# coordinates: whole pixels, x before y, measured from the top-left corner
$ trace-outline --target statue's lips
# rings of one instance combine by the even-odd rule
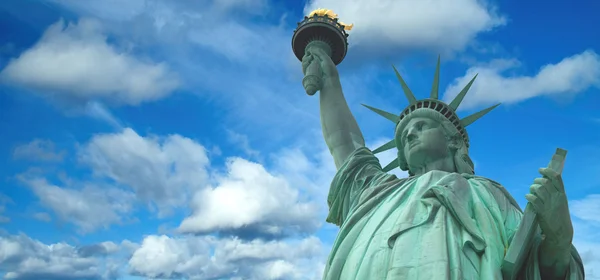
[[[409,148],[411,149],[420,143],[420,141],[416,140],[413,141],[409,143]]]

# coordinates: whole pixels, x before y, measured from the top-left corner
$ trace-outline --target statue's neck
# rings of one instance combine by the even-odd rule
[[[422,166],[410,168],[417,177],[431,171],[435,170],[448,172],[452,173],[453,172],[457,172],[457,169],[454,160],[452,156],[448,156],[441,159],[434,160],[428,161]]]

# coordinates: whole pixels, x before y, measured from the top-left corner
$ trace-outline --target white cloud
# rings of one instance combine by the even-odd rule
[[[144,239],[139,249],[135,251],[128,264],[133,273],[148,277],[199,279],[220,279],[224,278],[233,279],[237,277],[244,279],[318,279],[323,271],[317,271],[323,266],[319,263],[323,256],[322,246],[318,238],[310,237],[301,240],[285,241],[273,241],[267,242],[256,240],[246,242],[236,238],[218,239],[210,236],[202,237],[175,237],[150,235]]]
[[[581,53],[566,58],[555,64],[548,64],[540,68],[534,76],[519,76],[507,74],[508,70],[516,70],[520,64],[517,60],[496,60],[486,65],[472,67],[467,70],[465,76],[457,78],[446,88],[443,99],[448,101],[453,99],[475,74],[479,74],[461,105],[460,109],[469,109],[480,106],[494,104],[500,102],[508,104],[518,102],[538,96],[548,96],[567,97],[583,92],[591,87],[600,88],[600,56],[590,49]]]
[[[85,104],[84,110],[86,114],[90,117],[107,123],[112,126],[118,130],[122,130],[123,128],[120,121],[115,117],[105,105],[97,101],[90,101]]]
[[[149,135],[144,137],[128,127],[119,133],[97,134],[76,149],[79,162],[92,171],[94,178],[79,182],[69,179],[67,175],[60,176],[62,187],[48,182],[43,173],[28,172],[18,176],[40,200],[41,205],[53,211],[57,218],[74,223],[82,232],[88,232],[129,221],[139,202],[157,210],[158,217],[166,217],[175,209],[191,208],[191,214],[178,226],[181,232],[201,233],[205,234],[218,231],[225,235],[233,234],[245,239],[251,239],[256,237],[277,238],[303,233],[312,233],[320,227],[325,215],[325,198],[331,178],[335,170],[330,156],[325,151],[308,158],[302,150],[284,150],[279,153],[270,155],[269,170],[260,164],[239,158],[227,159],[226,172],[219,171],[220,166],[211,166],[205,148],[194,140],[178,135],[161,136]]]
[[[600,279],[600,244],[597,242],[592,242],[580,241],[576,239],[573,243],[581,257],[586,275],[586,279],[591,279],[596,280]],[[576,234],[579,235],[579,232],[576,231]]]
[[[504,24],[505,19],[495,13],[495,9],[488,1],[468,0],[445,0],[423,1],[401,0],[375,0],[371,1],[349,0],[313,0],[308,3],[304,10],[306,14],[317,8],[324,8],[331,9],[338,14],[342,22],[355,24],[350,33],[351,46],[365,46],[379,49],[387,47],[391,49],[431,49],[437,51],[460,51],[478,34]]]
[[[248,156],[252,158],[255,158],[259,156],[259,152],[251,147],[249,139],[247,135],[241,134],[228,129],[227,130],[228,140],[234,145],[236,146],[243,151]]]
[[[58,162],[62,161],[67,152],[63,151],[56,151],[55,145],[51,140],[36,139],[26,144],[20,145],[14,148],[13,153],[13,158],[17,159],[21,159],[37,161],[45,161]]]
[[[107,228],[109,225],[123,222],[122,215],[129,214],[132,210],[135,201],[135,197],[132,193],[111,187],[100,187],[89,184],[83,184],[83,187],[75,188],[60,187],[49,183],[46,179],[37,177],[31,177],[27,175],[19,175],[19,179],[29,187],[38,198],[43,206],[52,210],[61,220],[70,222],[76,225],[82,233],[90,232],[102,228]]]
[[[208,233],[213,231],[234,230],[247,230],[251,228],[262,234],[279,236],[291,232],[311,232],[317,229],[319,225],[318,205],[300,200],[299,190],[292,187],[287,178],[270,174],[262,165],[239,158],[228,159],[226,176],[218,175],[216,179],[216,186],[197,192],[191,204],[192,215],[183,220],[179,228],[181,232],[193,232]]]
[[[600,194],[590,194],[583,198],[569,201],[569,207],[572,217],[575,235],[573,243],[578,250],[583,261],[587,279],[600,279],[600,241],[600,219],[597,214],[600,213]]]
[[[96,258],[82,256],[78,253],[76,248],[65,243],[58,243],[46,245],[25,235],[15,235],[13,236],[0,236],[0,271],[6,272],[3,279],[20,279],[24,280],[43,279],[53,280],[64,279],[103,279],[101,272],[101,261]]]
[[[115,253],[122,249],[120,245],[110,241],[107,241],[99,243],[80,247],[77,250],[78,254],[83,257],[106,255]]]
[[[571,200],[569,208],[572,214],[585,221],[594,222],[600,225],[600,216],[597,214],[600,213],[600,194],[591,194],[580,200]]]
[[[118,133],[96,135],[79,150],[80,161],[90,167],[96,176],[109,178],[117,183],[131,188],[135,193],[137,198],[152,207],[156,207],[161,217],[169,214],[172,209],[184,206],[194,191],[206,186],[208,177],[206,169],[209,163],[205,148],[193,140],[179,135],[172,135],[162,138],[155,136],[142,137],[129,127]]]
[[[10,61],[0,74],[0,78],[5,82],[39,90],[42,94],[72,100],[86,101],[94,99],[101,99],[117,104],[136,105],[143,102],[156,100],[165,97],[178,87],[179,83],[175,75],[170,71],[166,65],[143,61],[126,52],[121,51],[107,43],[107,39],[97,21],[89,20],[80,20],[78,24],[70,23],[65,25],[64,21],[59,21],[48,28],[38,43],[20,55],[17,59]]]

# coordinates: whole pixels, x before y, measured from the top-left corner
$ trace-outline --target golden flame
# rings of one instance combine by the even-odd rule
[[[319,8],[309,13],[308,17],[312,17],[313,15],[322,16],[326,16],[332,19],[338,19],[338,15],[333,12],[332,10]],[[353,28],[353,24],[345,24],[341,22],[339,22],[344,28],[344,30],[350,30]]]

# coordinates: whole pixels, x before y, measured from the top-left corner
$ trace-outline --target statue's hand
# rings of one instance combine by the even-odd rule
[[[306,70],[310,63],[315,62],[319,63],[321,69],[323,74],[324,81],[331,79],[339,79],[338,71],[335,65],[330,57],[321,49],[317,47],[313,47],[308,49],[302,61],[303,73],[306,73]]]
[[[543,178],[536,178],[533,185],[530,188],[530,194],[526,194],[526,199],[530,202],[534,210],[537,214],[540,228],[545,236],[544,242],[556,248],[570,248],[573,237],[573,228],[570,216],[567,199],[562,178],[560,174],[548,168],[540,168],[539,172],[543,175]]]

